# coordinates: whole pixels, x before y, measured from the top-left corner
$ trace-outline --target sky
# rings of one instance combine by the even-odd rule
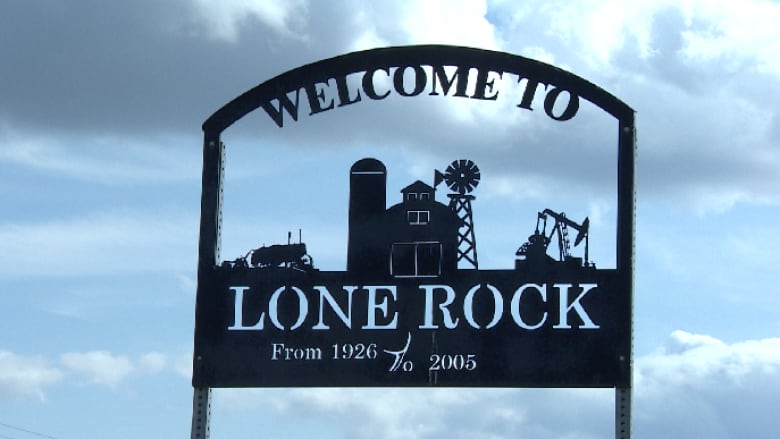
[[[0,438],[169,438],[189,435],[192,403],[191,371],[202,155],[202,122],[225,103],[261,82],[303,64],[361,49],[414,44],[448,44],[503,51],[552,64],[597,84],[636,109],[637,137],[633,432],[637,438],[774,438],[780,396],[780,273],[772,256],[780,245],[780,114],[780,5],[775,1],[437,1],[171,0],[167,1],[11,0],[0,3],[0,423]],[[615,190],[615,133],[609,119],[585,105],[576,119],[559,123],[514,107],[511,101],[477,103],[449,98],[394,98],[307,117],[280,130],[260,111],[250,114],[224,133],[227,150],[222,259],[234,259],[261,245],[280,243],[299,230],[319,269],[345,269],[348,169],[358,159],[375,156],[388,166],[388,201],[413,180],[431,181],[433,173],[458,158],[473,158],[483,173],[473,206],[481,267],[509,268],[543,208],[565,211],[572,219],[590,218],[591,259],[600,267],[614,266]],[[212,437],[369,438],[601,438],[613,435],[614,391],[607,389],[217,389],[213,393]]]

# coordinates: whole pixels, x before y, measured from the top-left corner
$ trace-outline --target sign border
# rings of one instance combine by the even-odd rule
[[[605,90],[576,75],[551,65],[509,53],[465,47],[438,45],[418,45],[389,47],[355,52],[319,61],[293,69],[261,83],[237,97],[212,114],[202,125],[204,134],[201,206],[198,255],[198,288],[196,300],[196,323],[201,318],[208,318],[197,304],[200,300],[202,280],[217,266],[220,256],[221,226],[225,146],[220,139],[222,132],[244,116],[283,93],[298,90],[303,83],[324,82],[338,75],[347,75],[372,69],[437,64],[475,67],[501,72],[518,74],[525,78],[571,91],[618,119],[616,267],[621,287],[625,292],[631,312],[629,323],[632,340],[629,355],[624,362],[630,378],[633,370],[633,307],[635,244],[635,168],[636,146],[635,113],[632,108]],[[615,427],[616,438],[631,438],[631,379],[616,388],[615,405],[616,412]],[[210,388],[194,387],[192,438],[207,438],[209,433]],[[198,351],[193,354],[193,377],[197,374],[200,358]]]

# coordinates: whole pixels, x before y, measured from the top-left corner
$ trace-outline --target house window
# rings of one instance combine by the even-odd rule
[[[439,276],[441,272],[442,244],[439,242],[413,242],[411,243],[394,243],[392,247],[391,258],[391,275],[398,277],[430,277]]]
[[[429,200],[429,196],[430,194],[426,192],[419,194],[419,199],[422,200]]]
[[[417,200],[417,193],[407,193],[407,200],[411,201],[416,200]]]
[[[408,211],[407,214],[408,223],[411,225],[424,225],[430,223],[430,211]]]

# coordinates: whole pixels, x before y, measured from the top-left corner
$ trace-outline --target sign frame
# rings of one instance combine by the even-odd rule
[[[312,115],[331,109],[321,107],[321,101],[311,100],[312,90],[316,94],[316,83],[326,83],[333,78],[340,85],[340,79],[356,73],[424,65],[453,66],[464,66],[469,69],[517,74],[532,81],[573,93],[595,105],[615,118],[618,126],[617,177],[616,270],[620,290],[625,294],[629,310],[633,309],[635,209],[635,168],[636,138],[634,110],[611,94],[582,78],[558,68],[538,61],[507,53],[455,46],[424,45],[381,48],[351,53],[305,65],[281,74],[254,87],[223,106],[203,123],[203,162],[196,315],[196,340],[198,335],[198,322],[211,318],[203,305],[206,285],[220,261],[221,226],[225,147],[221,140],[221,133],[244,116],[260,108],[266,111],[279,127],[283,126],[283,101],[279,105],[277,117],[269,103],[286,93],[300,90],[308,85]],[[203,358],[196,348],[193,358],[193,409],[192,438],[202,439],[208,437],[211,399],[211,388],[200,385],[195,378],[201,373]],[[633,347],[629,346],[628,358],[622,358],[629,378],[615,387],[615,438],[628,439],[631,435],[631,402]],[[633,310],[628,320],[628,333],[633,334]],[[553,115],[550,109],[548,115],[554,118],[565,118],[565,114]],[[349,101],[349,94],[340,97]]]

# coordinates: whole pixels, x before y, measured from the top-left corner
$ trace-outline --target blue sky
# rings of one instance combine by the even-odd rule
[[[636,437],[774,438],[774,409],[780,402],[780,275],[775,262],[780,211],[780,120],[776,104],[780,99],[780,5],[768,1],[514,2],[510,1],[290,2],[185,0],[121,2],[33,0],[0,4],[0,323],[0,438],[75,438],[186,437],[190,428],[192,390],[190,380],[200,191],[201,123],[222,105],[252,86],[300,65],[355,50],[395,45],[441,43],[499,50],[537,59],[570,71],[610,91],[638,111],[634,430]],[[347,169],[355,160],[372,155],[388,164],[390,202],[401,188],[466,154],[483,170],[474,210],[481,263],[503,269],[534,226],[536,212],[547,207],[592,220],[591,258],[602,267],[614,264],[614,141],[610,124],[588,109],[566,126],[499,104],[421,98],[370,103],[320,114],[279,130],[258,111],[224,133],[228,149],[222,258],[233,259],[260,245],[282,242],[300,228],[319,268],[343,270],[346,252]],[[211,437],[436,438],[600,438],[612,435],[613,394],[610,390],[544,389],[459,390],[453,389],[245,389],[215,391]]]

